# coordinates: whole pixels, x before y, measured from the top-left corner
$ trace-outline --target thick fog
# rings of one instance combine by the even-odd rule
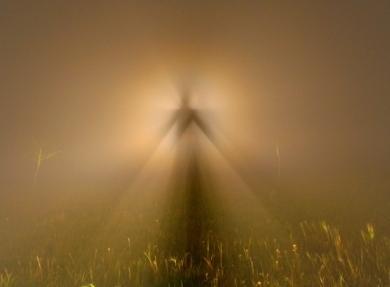
[[[367,193],[384,192],[389,186],[390,156],[389,150],[390,138],[390,56],[390,6],[388,1],[359,1],[354,4],[306,1],[283,4],[278,1],[223,1],[187,1],[108,1],[104,2],[87,1],[1,1],[0,6],[0,174],[2,195],[48,184],[59,184],[58,191],[82,184],[92,188],[104,183],[114,184],[127,177],[131,181],[146,160],[154,162],[149,168],[169,172],[178,147],[168,133],[159,146],[155,146],[161,139],[161,129],[179,104],[181,87],[185,85],[191,90],[193,107],[202,110],[220,138],[229,148],[226,152],[234,155],[234,164],[247,171],[246,176],[260,180],[267,178],[281,182],[295,192],[302,190],[316,192],[343,192],[345,186]],[[205,141],[209,162],[216,156],[210,143]],[[224,171],[223,159],[213,167]],[[37,159],[41,150],[44,157],[38,168]]]

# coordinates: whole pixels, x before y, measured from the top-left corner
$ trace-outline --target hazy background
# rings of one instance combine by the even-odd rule
[[[0,1],[0,178],[2,203],[7,202],[8,196],[32,192],[49,184],[58,186],[50,191],[53,195],[83,185],[92,189],[106,183],[115,184],[116,179],[133,170],[149,151],[148,145],[157,134],[158,127],[178,102],[178,86],[183,79],[190,82],[199,108],[209,111],[226,139],[238,152],[256,174],[264,170],[276,178],[278,173],[276,149],[280,151],[280,179],[294,192],[327,195],[348,193],[354,197],[388,199],[390,160],[389,146],[390,142],[390,55],[390,3],[386,1],[323,2],[303,1],[288,3],[280,1],[125,1],[20,1]],[[41,149],[45,152],[61,151],[58,155],[44,162],[34,183],[36,153]],[[157,166],[164,169],[164,159]]]

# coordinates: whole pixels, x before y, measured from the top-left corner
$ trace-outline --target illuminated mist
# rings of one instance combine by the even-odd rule
[[[390,37],[390,6],[387,1],[340,3],[256,1],[108,1],[101,3],[87,1],[1,1],[0,9],[0,286],[375,286],[389,285],[389,256],[390,118]],[[362,263],[355,268],[336,265],[357,260],[352,254],[354,239],[344,239],[333,226],[348,235],[355,234],[367,244],[377,238],[383,254],[375,268]],[[328,256],[329,268],[318,258],[334,238],[336,254]],[[363,246],[368,258],[374,247]],[[327,231],[327,236],[306,236]],[[59,270],[75,270],[65,276]],[[49,266],[60,266],[52,274]],[[13,282],[5,284],[8,273]],[[297,263],[299,253],[306,258]],[[127,269],[132,275],[123,279]],[[328,243],[314,243],[319,238]],[[283,243],[289,246],[283,254]],[[308,243],[299,243],[303,236]]]

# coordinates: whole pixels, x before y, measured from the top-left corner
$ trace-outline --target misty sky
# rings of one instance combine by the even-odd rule
[[[165,113],[177,103],[177,86],[183,78],[193,83],[200,107],[213,111],[226,137],[245,155],[274,170],[276,166],[275,147],[280,147],[282,175],[304,181],[310,178],[366,177],[373,181],[384,181],[390,169],[390,1],[384,1],[289,1],[9,1],[1,0],[0,5],[0,178],[3,187],[20,181],[33,182],[35,153],[41,147],[49,152],[61,150],[60,154],[42,166],[42,177],[56,174],[56,178],[77,178],[110,175],[125,162],[137,158],[141,152],[139,148],[164,118]]]

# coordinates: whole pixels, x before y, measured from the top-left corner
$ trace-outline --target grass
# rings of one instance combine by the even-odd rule
[[[242,236],[238,233],[221,239],[211,231],[202,239],[201,248],[202,259],[196,263],[190,254],[177,254],[167,252],[166,248],[156,243],[145,242],[145,249],[134,248],[129,237],[120,248],[95,248],[92,254],[79,255],[75,254],[57,255],[48,253],[39,255],[31,254],[14,262],[8,268],[4,266],[0,274],[0,287],[21,286],[81,286],[85,287],[132,286],[337,286],[389,286],[390,266],[390,239],[384,236],[377,236],[374,226],[368,223],[361,231],[346,236],[337,228],[325,222],[303,222],[289,229],[289,236],[281,238],[257,238],[253,236]]]
[[[146,197],[136,202],[133,195],[118,208],[106,193],[100,195],[95,192],[76,197],[75,193],[63,198],[50,198],[47,193],[26,195],[0,209],[0,287],[65,287],[190,286],[252,286],[261,287],[318,286],[325,287],[340,286],[357,287],[390,286],[390,239],[386,230],[389,224],[386,212],[378,213],[379,203],[386,201],[376,199],[377,209],[372,213],[372,204],[362,197],[362,204],[355,204],[358,208],[355,212],[351,203],[347,211],[344,200],[330,200],[331,206],[322,200],[305,200],[298,198],[294,201],[284,194],[281,198],[276,197],[267,207],[268,213],[263,213],[255,200],[238,200],[242,195],[230,200],[214,197],[207,191],[203,201],[196,202],[199,209],[190,214],[203,219],[202,228],[196,228],[199,234],[187,230],[188,222],[195,222],[182,210],[183,202],[176,196],[164,203],[160,197]],[[196,249],[188,249],[184,243],[190,235],[195,235]],[[382,214],[379,218],[371,214]]]

